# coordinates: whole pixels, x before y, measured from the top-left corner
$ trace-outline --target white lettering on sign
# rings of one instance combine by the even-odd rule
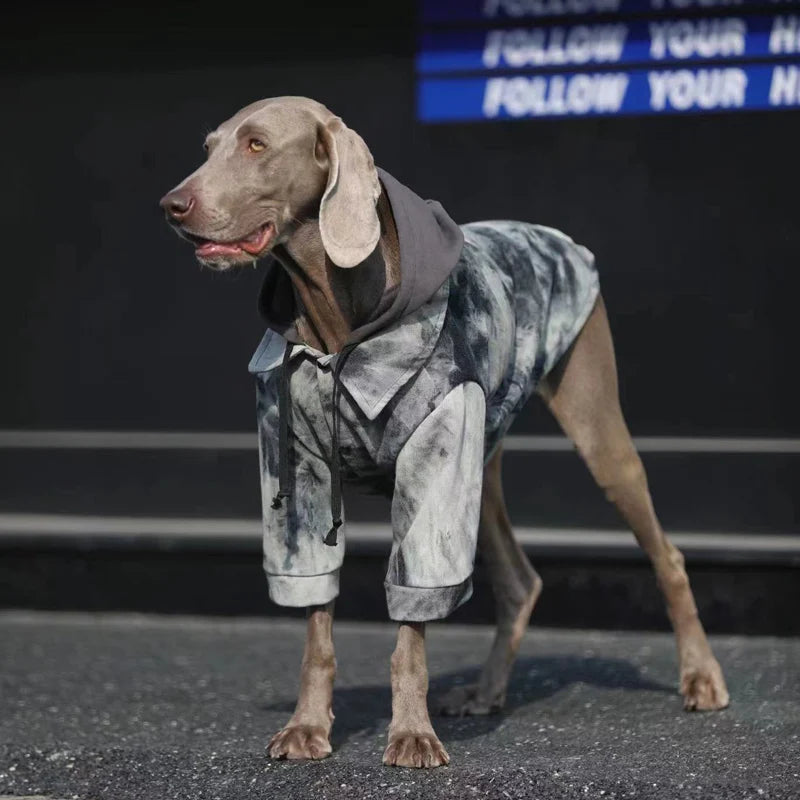
[[[483,52],[483,63],[486,68],[505,66],[516,68],[532,66],[569,64],[584,64],[590,62],[616,62],[621,57],[628,31],[627,26],[623,24],[587,25],[577,25],[566,28],[557,26],[529,30],[519,29],[490,31],[487,36]]]
[[[791,15],[793,16],[776,16],[774,19],[769,41],[769,51],[773,54],[791,54],[800,52],[800,17]]]
[[[720,19],[685,20],[658,22],[654,22],[649,25],[650,35],[650,56],[655,59],[663,59],[667,57],[682,59],[694,57],[708,58],[741,55],[745,52],[747,29],[745,21],[739,18],[724,18]]]
[[[747,83],[747,76],[741,68],[719,68],[715,69],[684,70],[657,72],[649,72],[648,77],[650,88],[650,105],[653,110],[661,111],[671,108],[682,112],[696,107],[704,110],[744,106]]]
[[[800,68],[790,65],[785,66],[775,66],[773,70],[770,88],[769,101],[771,106],[789,106],[800,105]]]
[[[512,117],[562,115],[569,114],[583,115],[592,112],[617,112],[621,108],[628,85],[628,76],[623,73],[587,74],[502,78],[492,78],[487,81],[484,95],[483,110],[484,116],[492,118],[504,111]]]
[[[619,10],[620,0],[485,0],[482,15],[487,18],[496,17],[501,11],[511,17],[533,17],[562,15],[615,12]]]

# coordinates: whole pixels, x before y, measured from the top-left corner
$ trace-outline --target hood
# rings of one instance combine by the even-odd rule
[[[392,210],[397,230],[400,254],[400,284],[391,297],[378,304],[372,316],[362,325],[351,333],[347,345],[355,344],[388,327],[420,308],[431,298],[447,279],[458,261],[463,245],[463,233],[437,201],[424,200],[379,167],[378,175]],[[281,334],[289,342],[301,343],[294,324],[296,316],[294,291],[288,274],[274,257],[270,257],[266,265],[266,272],[259,296],[259,311],[267,326]]]

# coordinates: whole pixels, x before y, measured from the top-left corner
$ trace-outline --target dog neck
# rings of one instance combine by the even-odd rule
[[[296,325],[298,332],[306,343],[326,353],[339,352],[355,329],[368,320],[386,294],[397,287],[400,281],[400,257],[397,233],[390,205],[384,191],[378,199],[377,208],[381,229],[379,244],[367,259],[355,267],[346,269],[336,266],[327,255],[323,246],[318,219],[310,219],[300,223],[287,240],[272,251],[291,278],[294,288],[297,311]]]

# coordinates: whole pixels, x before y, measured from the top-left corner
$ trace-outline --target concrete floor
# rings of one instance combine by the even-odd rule
[[[728,679],[733,705],[717,714],[684,714],[675,688],[678,671],[670,635],[530,629],[510,689],[507,713],[493,717],[434,721],[452,759],[451,766],[428,772],[383,768],[380,762],[389,714],[388,663],[393,644],[393,625],[341,623],[336,628],[338,671],[332,758],[318,763],[270,762],[263,753],[268,737],[284,723],[294,703],[304,626],[294,621],[7,612],[0,615],[0,795],[116,800],[186,800],[267,798],[557,798],[800,798],[800,640],[754,637],[716,637],[713,643]],[[440,625],[429,628],[431,692],[471,679],[490,643],[491,629]]]

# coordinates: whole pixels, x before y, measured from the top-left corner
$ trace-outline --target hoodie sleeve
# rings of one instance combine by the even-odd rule
[[[445,617],[471,596],[471,581],[480,510],[483,467],[485,400],[483,391],[476,383],[468,382],[455,387],[422,422],[405,444],[397,459],[392,510],[393,543],[385,585],[390,618],[399,621],[428,621]]]
[[[330,471],[327,463],[292,436],[290,450],[290,496],[281,499],[279,507],[273,507],[273,501],[278,491],[278,392],[280,368],[253,372],[256,379],[262,505],[263,509],[263,565],[267,577],[270,598],[279,605],[297,607],[326,604],[337,596],[339,589],[339,571],[345,552],[345,528],[340,529],[338,547],[325,545],[323,540],[330,526]]]

